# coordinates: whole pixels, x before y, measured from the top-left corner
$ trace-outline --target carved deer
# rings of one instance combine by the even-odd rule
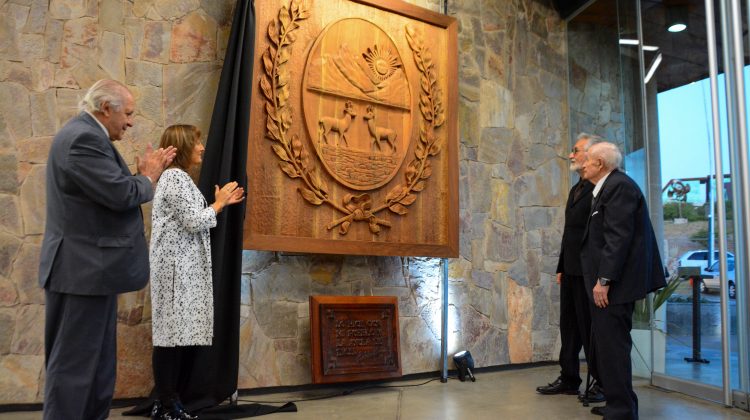
[[[348,148],[348,141],[346,135],[346,133],[357,114],[354,109],[352,101],[346,101],[344,109],[344,116],[341,118],[329,117],[325,116],[320,118],[318,131],[319,137],[319,142],[325,141],[328,145],[328,139],[327,135],[331,132],[336,132],[346,145]],[[338,141],[336,143],[337,146]]]
[[[374,108],[368,105],[366,115],[362,116],[367,122],[368,128],[373,142],[373,146],[376,146],[378,150],[383,151],[379,141],[386,141],[394,154],[396,151],[396,147],[395,140],[397,136],[396,132],[392,129],[385,127],[377,127],[375,124],[375,117]]]

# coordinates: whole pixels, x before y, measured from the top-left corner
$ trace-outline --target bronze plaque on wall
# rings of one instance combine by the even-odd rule
[[[246,249],[318,253],[458,257],[457,20],[398,0],[267,0],[257,9],[254,70],[248,151],[248,200],[244,239]]]
[[[328,383],[392,378],[401,376],[398,310],[397,298],[389,296],[310,296],[310,313],[312,358],[311,362],[313,383]]]

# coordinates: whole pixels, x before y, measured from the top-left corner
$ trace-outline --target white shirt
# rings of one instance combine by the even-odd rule
[[[608,173],[597,182],[593,191],[592,192],[593,197],[596,197],[603,186],[604,183],[608,177],[613,171],[611,171]]]
[[[85,112],[93,118],[94,120],[100,127],[108,138],[110,138],[110,137],[109,133],[104,125],[90,112],[86,110]]]

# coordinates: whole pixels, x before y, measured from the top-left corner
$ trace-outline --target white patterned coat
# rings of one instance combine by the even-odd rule
[[[210,241],[209,229],[216,226],[216,213],[207,204],[201,193],[189,175],[181,169],[171,168],[164,171],[159,180],[153,202],[150,259],[153,345],[163,347],[198,345],[211,345],[213,336],[213,301]]]

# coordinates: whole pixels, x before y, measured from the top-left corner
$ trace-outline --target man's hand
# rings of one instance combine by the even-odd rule
[[[597,281],[593,289],[593,296],[595,305],[600,308],[604,308],[608,306],[608,295],[609,285],[603,286]]]
[[[161,174],[172,162],[176,154],[176,148],[172,146],[167,147],[166,149],[162,148],[155,150],[152,149],[151,145],[148,145],[142,158],[136,157],[136,163],[139,173],[150,178],[153,183],[157,182]]]
[[[562,280],[562,273],[557,273],[556,276],[556,281],[558,285],[560,285]]]

